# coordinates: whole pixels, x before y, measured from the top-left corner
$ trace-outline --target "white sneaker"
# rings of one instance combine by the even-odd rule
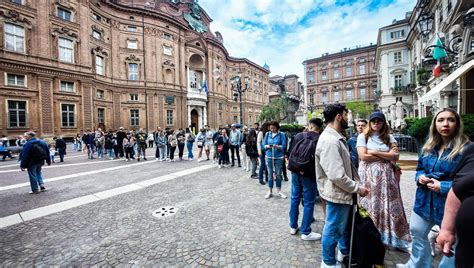
[[[321,234],[313,232],[312,232],[307,235],[303,234],[301,235],[301,239],[307,241],[316,241],[321,239]]]
[[[272,193],[268,192],[270,193],[268,193],[265,195],[265,199],[268,199],[272,197],[273,196]]]
[[[329,265],[325,264],[323,260],[321,262],[321,266],[319,267],[324,268],[341,268],[341,265],[339,264],[333,265]]]
[[[280,198],[285,199],[288,197],[281,192],[278,192],[277,194]]]
[[[336,260],[341,263],[343,262],[345,256],[348,256],[343,254],[342,253],[339,249],[337,252]]]
[[[408,265],[404,264],[396,264],[396,268],[408,268]]]
[[[196,161],[201,162],[202,160],[200,158]]]
[[[214,164],[217,162],[214,160],[211,162]]]
[[[221,167],[222,169],[222,165],[218,165],[219,170]]]
[[[291,228],[290,226],[290,234],[293,235],[294,235],[298,232],[299,228]]]

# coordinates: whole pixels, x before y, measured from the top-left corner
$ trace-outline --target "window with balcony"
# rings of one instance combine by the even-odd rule
[[[352,67],[346,67],[346,76],[352,76]]]
[[[26,83],[25,82],[26,78],[25,75],[7,74],[6,77],[6,85],[11,86],[26,87]]]
[[[102,35],[101,32],[94,30],[93,30],[92,34],[93,38],[97,40],[101,40],[102,39]]]
[[[5,29],[4,27],[5,37],[5,48],[8,50],[16,52],[24,53],[25,51],[25,32],[24,27],[9,23],[5,23]]]
[[[96,74],[100,75],[104,75],[104,58],[96,55],[95,58],[95,64],[96,70]]]
[[[8,100],[8,127],[13,128],[20,128],[25,127],[27,126],[26,113],[26,109],[27,103],[26,101],[22,101]]]
[[[62,104],[61,107],[61,112],[62,116],[61,117],[62,123],[62,127],[74,127],[75,125],[75,105],[73,104]]]
[[[131,80],[138,80],[139,75],[138,74],[138,64],[136,63],[128,63],[128,79]]]
[[[363,64],[359,66],[359,74],[362,75],[366,74],[366,66]]]
[[[360,99],[365,100],[366,98],[366,88],[363,88],[363,87],[359,89],[360,95]]]
[[[403,76],[401,75],[395,75],[394,78],[394,85],[395,89],[398,89],[403,86]]]
[[[334,69],[334,70],[333,74],[335,79],[339,78],[339,69]]]
[[[138,95],[139,94],[131,94],[129,95],[130,97],[130,101],[138,101],[139,100]]]
[[[326,80],[327,78],[327,72],[326,71],[322,71],[321,74],[321,78],[322,80]]]
[[[72,12],[66,9],[59,7],[57,9],[57,17],[58,17],[63,20],[68,21],[72,21]]]
[[[312,93],[313,94],[309,94],[309,103],[310,105],[314,105],[314,94]]]
[[[195,89],[199,88],[198,87],[198,77],[196,73],[197,72],[195,72],[191,70],[190,70],[189,74],[190,78],[190,88]]]
[[[58,40],[59,52],[59,60],[64,62],[73,63],[74,61],[74,44],[72,40],[67,39],[63,38],[59,38]]]
[[[137,40],[127,40],[127,48],[130,49],[138,49],[138,44]]]
[[[166,120],[168,126],[173,125],[173,110],[167,110],[167,115]]]
[[[103,108],[98,108],[97,111],[97,115],[98,123],[101,124],[105,123],[105,109]]]
[[[60,81],[60,91],[65,92],[75,92],[74,82]]]
[[[402,63],[402,52],[400,51],[396,52],[394,52],[394,63],[397,64],[398,64]]]
[[[96,98],[99,99],[103,99],[105,98],[105,94],[104,90],[97,90],[96,93]]]
[[[133,126],[138,126],[139,124],[139,110],[137,109],[134,109],[130,110],[130,125]]]

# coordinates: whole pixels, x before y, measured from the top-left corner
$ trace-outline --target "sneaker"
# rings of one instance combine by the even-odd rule
[[[341,265],[340,264],[330,265],[325,264],[323,260],[321,262],[321,266],[319,267],[324,268],[341,268]]]
[[[146,161],[147,161],[147,158],[144,157],[143,159]]]
[[[336,259],[338,262],[342,263],[344,259],[344,257],[348,256],[343,254],[342,253],[339,249],[337,252]]]
[[[30,191],[29,194],[38,194],[41,192],[39,191]]]
[[[218,165],[219,170],[221,167],[222,169],[222,165]]]
[[[265,199],[268,199],[272,197],[273,196],[272,193],[268,192],[270,193],[268,193],[265,195]]]
[[[40,186],[40,191],[42,192],[46,191],[46,188],[44,186]]]
[[[238,167],[241,168],[243,167],[239,164]]]
[[[214,164],[217,162],[214,160],[211,162]]]
[[[280,198],[285,199],[288,197],[281,192],[278,192],[277,194]]]
[[[202,161],[199,157],[198,160],[198,162],[201,162]]]
[[[265,185],[266,184],[263,180],[259,180],[259,182],[261,185]]]
[[[408,266],[409,265],[403,264],[396,264],[396,268],[407,268]]]
[[[313,232],[312,232],[307,235],[303,234],[301,235],[301,239],[305,241],[316,241],[321,239],[321,234]]]
[[[299,228],[291,228],[290,226],[290,234],[293,235],[294,235],[298,232]]]

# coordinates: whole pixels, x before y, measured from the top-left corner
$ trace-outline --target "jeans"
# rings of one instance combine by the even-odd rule
[[[257,157],[248,157],[250,158],[251,168],[251,174],[252,176],[256,176],[257,175],[256,171],[257,167]]]
[[[130,160],[128,159],[133,158],[133,147],[125,147],[125,155],[126,159]]]
[[[146,158],[146,143],[138,143],[136,144],[137,154],[137,158],[139,159],[142,154],[143,159],[144,158]]]
[[[259,173],[258,175],[259,181],[263,181],[265,176],[266,181],[267,179],[266,165],[265,156],[263,152],[261,156],[259,156],[259,161],[260,165],[259,168]]]
[[[351,205],[343,204],[339,204],[326,201],[326,222],[323,230],[322,241],[322,259],[326,265],[336,265],[336,256],[335,250],[337,245],[340,251],[346,256],[349,252],[349,245],[346,244],[346,236],[351,235],[347,232],[346,227],[350,217]]]
[[[410,231],[412,235],[412,252],[409,260],[407,264],[408,267],[431,267],[432,261],[431,249],[429,243],[427,236],[431,229],[435,224],[433,220],[429,221],[424,219],[414,212],[412,212],[410,222]],[[455,258],[443,256],[439,265],[440,268],[455,267]]]
[[[193,151],[192,153],[193,147],[193,142],[191,142],[187,141],[186,144],[187,149],[188,153],[188,159],[193,159]]]
[[[111,149],[107,149],[107,153],[110,158],[114,158],[115,154],[114,153],[114,149],[110,148]]]
[[[303,197],[303,215],[300,229],[302,234],[308,235],[311,231],[311,224],[313,217],[314,208],[315,204],[317,187],[316,186],[316,181],[310,178],[301,175],[297,173],[292,173],[292,185],[290,207],[289,217],[290,219],[290,227],[295,229],[298,227],[299,205]]]
[[[42,166],[41,164],[37,164],[29,167],[27,169],[30,181],[31,190],[34,192],[38,192],[39,190],[39,186],[42,186],[43,184],[42,171]]]
[[[98,146],[97,149],[97,154],[98,158],[103,158],[104,153],[103,152],[103,148],[102,146]]]
[[[178,153],[179,159],[182,159],[184,152],[185,143],[178,143]]]
[[[156,145],[155,157],[156,159],[160,158],[160,149],[158,145]]]
[[[94,157],[95,150],[95,146],[91,144],[88,144],[87,147],[88,157],[89,159],[93,159]]]
[[[237,157],[239,167],[241,164],[239,149],[239,145],[230,145],[231,155],[231,159],[232,157],[231,161],[233,166],[235,163],[234,156],[235,152]]]
[[[219,165],[224,164],[228,164],[229,162],[229,155],[228,150],[225,149],[225,146],[223,151],[219,153],[219,159],[218,163]]]
[[[176,146],[170,146],[170,154],[169,158],[172,160],[174,159],[175,149],[176,151]]]
[[[159,147],[160,156],[160,160],[166,160],[167,158],[167,149],[166,151],[167,147],[164,145],[158,145],[157,147],[157,151]]]
[[[268,185],[271,190],[273,187],[273,173],[277,174],[275,179],[276,181],[276,186],[279,190],[281,188],[282,174],[281,172],[282,168],[281,167],[283,159],[276,159],[266,158],[267,175],[268,179]]]

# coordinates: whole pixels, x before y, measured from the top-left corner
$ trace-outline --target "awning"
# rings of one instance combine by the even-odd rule
[[[457,69],[443,80],[424,95],[419,99],[419,102],[426,102],[432,99],[435,95],[439,94],[442,90],[448,86],[457,79],[464,74],[474,67],[474,59],[468,62]]]

